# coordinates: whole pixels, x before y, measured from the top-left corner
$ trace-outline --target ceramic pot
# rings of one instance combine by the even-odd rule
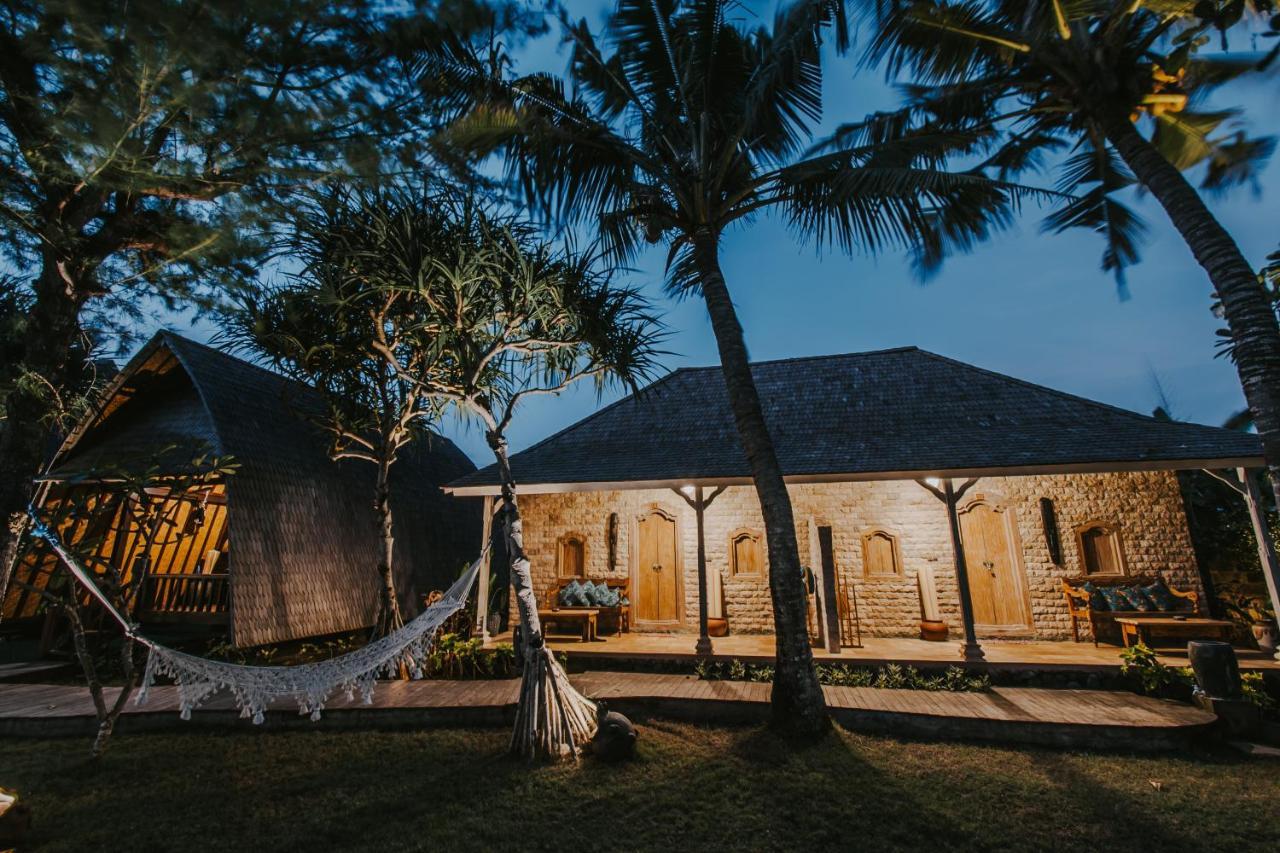
[[[920,625],[921,638],[928,641],[940,642],[946,640],[948,636],[948,627],[944,620],[938,620],[922,619]]]
[[[1260,650],[1268,655],[1274,654],[1277,648],[1278,638],[1275,624],[1268,622],[1251,624],[1251,632]]]
[[[1238,664],[1234,651],[1229,643],[1217,641],[1190,641],[1188,645],[1188,655],[1199,690],[1211,699],[1239,699],[1241,695],[1241,682]]]
[[[723,637],[728,636],[729,631],[727,618],[708,617],[708,634],[712,637]]]

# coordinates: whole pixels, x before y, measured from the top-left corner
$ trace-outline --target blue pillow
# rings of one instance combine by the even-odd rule
[[[1156,607],[1139,586],[1124,586],[1118,588],[1121,595],[1129,604],[1131,609],[1138,611],[1147,612],[1156,610]]]
[[[1158,578],[1153,584],[1141,588],[1143,592],[1153,604],[1156,610],[1168,612],[1181,609],[1181,603],[1170,591],[1162,578]]]
[[[587,606],[587,601],[584,588],[576,579],[562,587],[559,596],[561,606],[569,607],[582,606]]]
[[[1106,601],[1108,606],[1107,609],[1114,611],[1126,611],[1131,609],[1130,604],[1117,587],[1107,587],[1099,587],[1099,591]]]
[[[1085,581],[1080,588],[1089,595],[1089,607],[1091,610],[1104,612],[1110,610],[1111,608],[1106,598],[1102,595],[1101,590],[1090,582]]]
[[[619,595],[618,591],[607,586],[607,584],[602,584],[597,586],[597,594],[600,606],[609,607],[616,607],[619,602]]]
[[[597,603],[597,594],[595,585],[591,580],[586,580],[582,585],[582,598],[585,600],[583,606],[594,607]]]

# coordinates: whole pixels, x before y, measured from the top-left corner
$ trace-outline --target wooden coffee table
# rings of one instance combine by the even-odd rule
[[[560,624],[575,623],[580,627],[583,642],[593,642],[597,637],[597,622],[599,610],[595,608],[572,608],[568,609],[539,609],[538,613],[539,619],[543,624],[552,623]]]
[[[1148,645],[1153,634],[1169,637],[1193,639],[1200,638],[1213,638],[1229,640],[1232,632],[1233,625],[1230,621],[1193,617],[1180,618],[1168,617],[1119,617],[1114,620],[1120,627],[1123,641],[1126,648],[1130,647],[1132,640]]]

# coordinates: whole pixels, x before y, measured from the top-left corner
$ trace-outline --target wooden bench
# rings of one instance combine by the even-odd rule
[[[1073,637],[1076,642],[1080,642],[1079,625],[1083,621],[1089,624],[1095,646],[1098,645],[1100,629],[1117,624],[1117,618],[1143,619],[1169,617],[1170,611],[1141,611],[1133,610],[1117,611],[1111,610],[1103,611],[1091,609],[1089,593],[1080,588],[1088,581],[1096,587],[1137,586],[1148,586],[1156,582],[1158,575],[1094,575],[1061,579],[1071,621]],[[1166,582],[1166,586],[1174,597],[1186,602],[1185,614],[1195,615],[1199,613],[1199,595],[1196,591],[1176,589]]]
[[[567,608],[539,609],[538,615],[546,633],[545,625],[552,624],[573,623],[579,626],[583,642],[592,642],[596,640],[598,635],[598,618],[600,610],[596,608],[588,608],[577,607]]]
[[[610,607],[603,607],[596,605],[588,607],[568,607],[559,605],[559,591],[575,578],[558,579],[554,585],[548,589],[545,595],[544,609],[561,613],[591,609],[596,611],[607,632],[619,635],[630,631],[630,607],[621,605]],[[581,584],[590,581],[594,584],[606,584],[609,588],[618,590],[621,598],[630,599],[629,578],[580,577],[576,578]]]

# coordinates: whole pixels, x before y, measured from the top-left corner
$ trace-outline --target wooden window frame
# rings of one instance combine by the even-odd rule
[[[757,529],[742,527],[730,531],[728,538],[728,549],[730,577],[760,578],[765,576],[765,553],[763,545],[763,533]],[[743,538],[750,539],[757,550],[757,569],[753,571],[740,571],[738,567],[737,550],[736,545]]]
[[[1081,576],[1115,577],[1127,576],[1129,572],[1123,535],[1119,524],[1101,520],[1092,520],[1075,527],[1075,540],[1080,562]],[[1103,530],[1112,537],[1116,554],[1116,561],[1118,568],[1118,572],[1090,572],[1087,562],[1085,543],[1085,536],[1091,531],[1099,529]]]
[[[588,577],[588,541],[586,535],[575,531],[571,531],[558,536],[556,544],[556,568],[557,578],[564,580],[581,579]],[[566,545],[571,542],[575,542],[580,546],[582,555],[581,574],[566,574],[564,557]]]
[[[904,577],[905,573],[900,552],[899,537],[894,531],[883,527],[872,527],[863,531],[860,536],[860,542],[863,578],[870,580],[900,578]],[[868,554],[868,544],[876,536],[883,536],[890,541],[893,572],[872,572],[869,565]]]

